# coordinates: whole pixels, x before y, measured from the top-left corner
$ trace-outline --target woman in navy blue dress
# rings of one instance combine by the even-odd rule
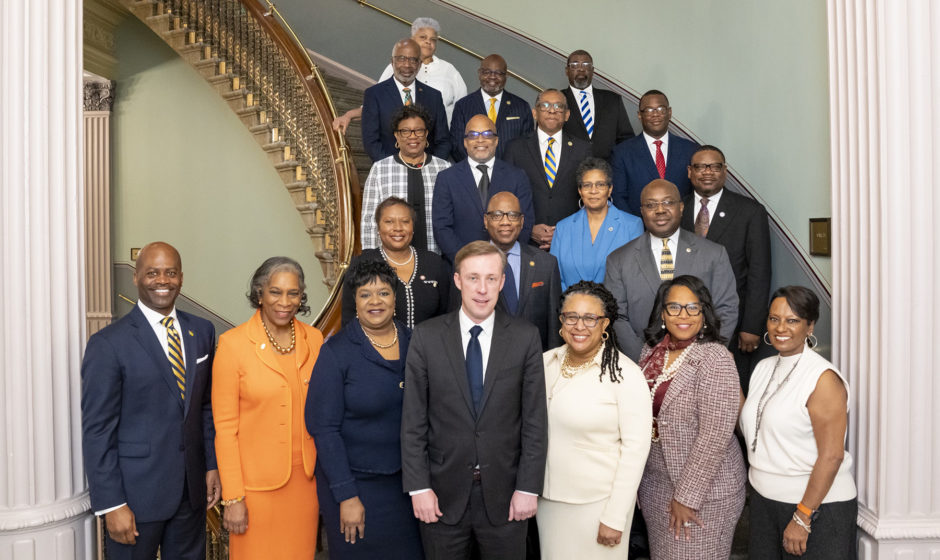
[[[315,440],[317,451],[317,488],[331,560],[384,558],[407,560],[424,558],[421,542],[410,499],[402,490],[400,451],[400,430],[405,359],[411,331],[394,319],[396,274],[386,262],[366,260],[360,262],[347,272],[344,289],[355,294],[356,318],[325,343],[314,368],[305,409],[306,427]]]

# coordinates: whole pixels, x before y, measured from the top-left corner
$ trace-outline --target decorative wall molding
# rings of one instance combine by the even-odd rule
[[[84,68],[106,77],[111,77],[117,62],[115,48],[114,30],[128,14],[121,6],[110,0],[83,0],[83,42]]]
[[[866,507],[859,506],[858,525],[866,533],[879,541],[892,540],[940,540],[940,516],[933,516],[921,518],[907,517],[896,519],[879,518],[877,514]]]
[[[88,512],[91,507],[89,493],[85,491],[67,499],[48,504],[32,505],[28,507],[7,509],[0,511],[0,531],[6,532],[38,527],[69,521],[78,516],[82,516]]]
[[[83,85],[83,109],[87,112],[110,112],[113,104],[114,82],[107,80],[93,80],[85,79]]]

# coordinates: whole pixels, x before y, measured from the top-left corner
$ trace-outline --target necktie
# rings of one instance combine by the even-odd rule
[[[410,88],[405,87],[402,91],[403,91],[405,96],[404,105],[408,106],[412,105],[413,102],[410,91],[411,92]]]
[[[656,140],[654,143],[656,147],[656,154],[655,163],[660,179],[665,179],[666,165],[665,158],[661,148],[663,142],[660,140]]]
[[[488,169],[486,164],[480,164],[476,166],[481,173],[481,177],[478,184],[481,200],[485,210],[488,200],[488,191],[490,183],[490,180],[488,176]]]
[[[557,166],[555,154],[553,150],[553,145],[555,142],[555,138],[548,138],[548,146],[545,153],[544,160],[544,170],[546,179],[550,188],[552,187],[556,176]]]
[[[470,330],[471,338],[467,345],[465,362],[466,366],[466,372],[475,414],[479,414],[480,400],[481,402],[483,391],[483,367],[482,350],[478,337],[483,328],[478,325],[474,325]]]
[[[586,91],[581,91],[581,98],[579,104],[582,119],[589,137],[592,137],[594,128],[593,117],[590,108]]]
[[[506,303],[507,309],[511,315],[515,315],[518,308],[518,294],[513,270],[510,264],[507,262],[504,272],[505,272],[505,280],[502,292]]]
[[[164,318],[159,322],[167,328],[168,357],[171,368],[176,379],[180,393],[181,399],[185,399],[185,369],[182,354],[180,337],[174,326],[174,319],[168,316]]]
[[[497,118],[497,113],[495,107],[496,102],[496,98],[489,98],[489,107],[487,115],[495,125]]]
[[[668,238],[662,239],[663,245],[660,264],[660,274],[661,280],[672,280],[674,276],[674,265],[673,256],[668,245]]]
[[[709,219],[710,215],[707,207],[708,201],[708,197],[701,197],[701,207],[694,224],[695,232],[698,235],[703,237],[707,236],[709,225]]]

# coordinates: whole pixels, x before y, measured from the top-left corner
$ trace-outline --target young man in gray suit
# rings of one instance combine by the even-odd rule
[[[423,322],[414,329],[406,364],[401,435],[403,487],[412,497],[414,514],[419,520],[426,559],[468,558],[475,542],[483,559],[524,559],[527,520],[536,514],[537,496],[542,489],[547,448],[547,416],[542,353],[538,330],[526,321],[495,309],[505,278],[506,256],[490,242],[475,241],[462,248],[456,255],[454,280],[461,293],[461,309]]]
[[[677,187],[668,181],[658,179],[649,183],[641,192],[641,211],[646,233],[608,255],[604,284],[617,299],[620,311],[615,327],[622,351],[634,361],[638,361],[643,342],[643,331],[648,325],[657,290],[663,280],[687,274],[700,278],[709,290],[721,325],[721,335],[727,344],[737,325],[738,303],[735,279],[726,250],[721,246],[680,228],[684,206]]]

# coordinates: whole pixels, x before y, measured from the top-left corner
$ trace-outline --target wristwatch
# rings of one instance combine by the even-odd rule
[[[811,524],[819,517],[820,509],[812,510],[801,502],[797,504],[797,510],[802,513],[809,518]]]

